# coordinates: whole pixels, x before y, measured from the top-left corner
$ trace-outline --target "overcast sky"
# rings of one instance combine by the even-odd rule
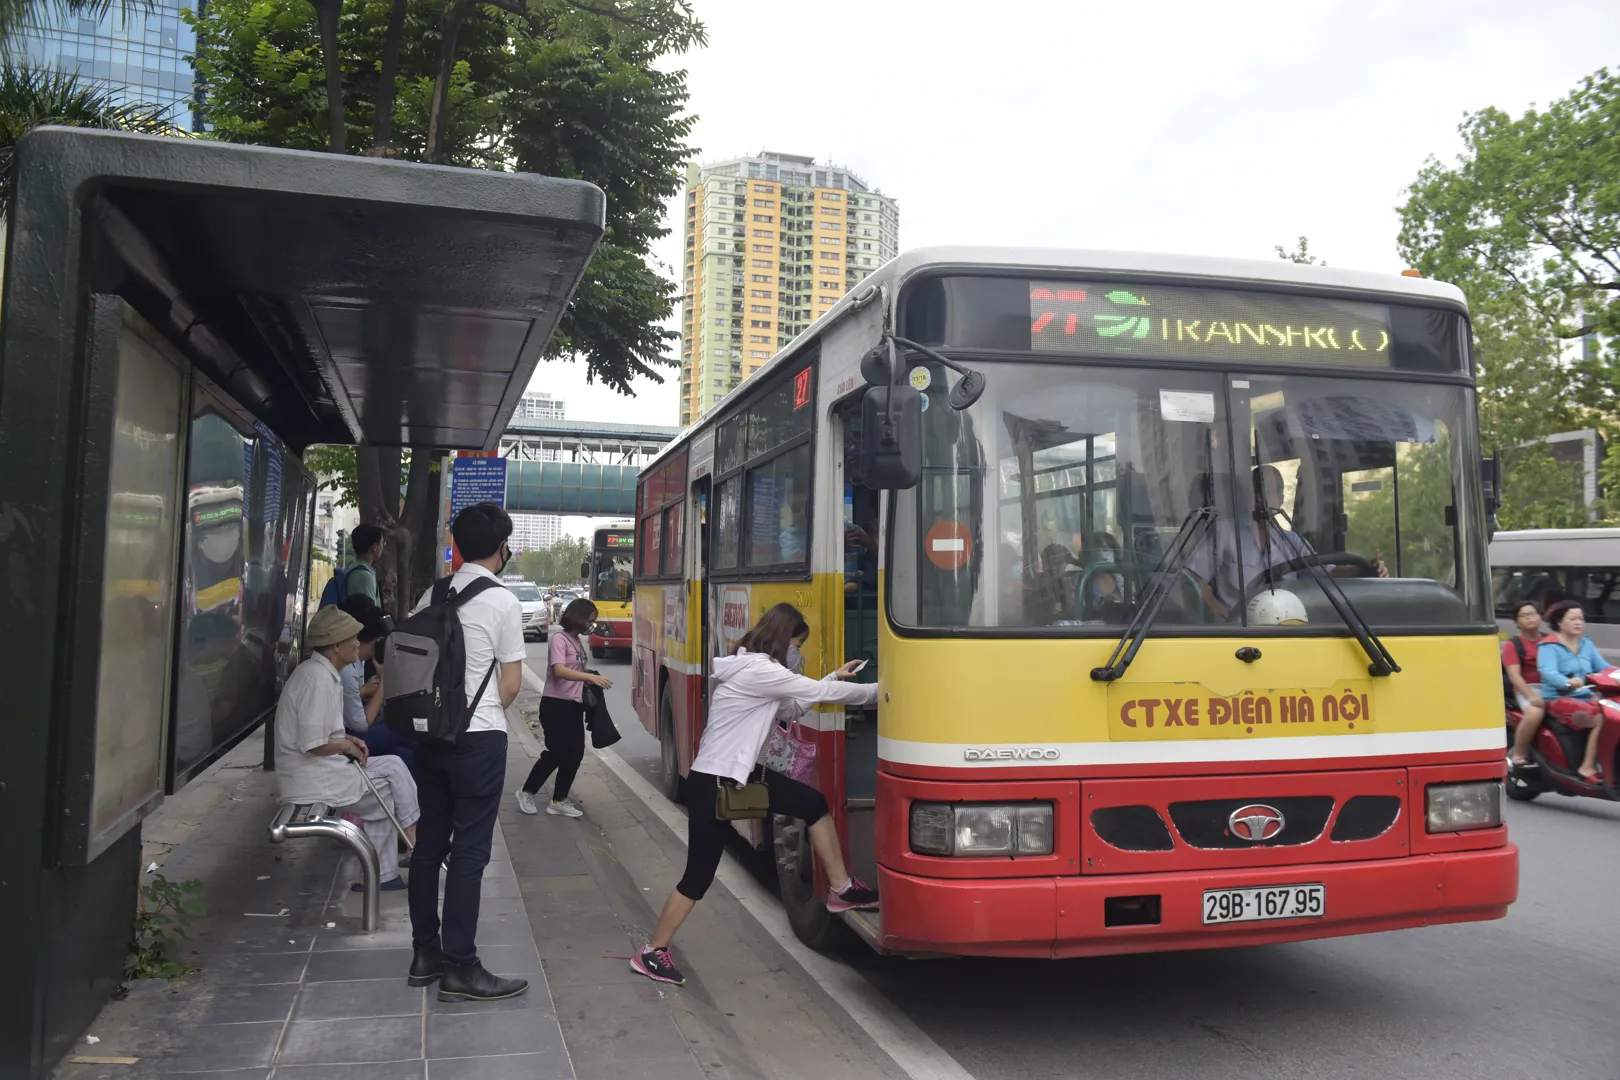
[[[941,243],[1020,244],[1274,258],[1273,247],[1308,235],[1312,252],[1337,266],[1398,273],[1396,206],[1427,156],[1450,159],[1461,149],[1456,127],[1465,113],[1492,105],[1515,113],[1562,96],[1599,66],[1620,64],[1620,4],[1610,0],[1414,0],[1169,2],[1094,0],[994,3],[947,0],[826,0],[790,5],[761,0],[693,0],[711,43],[686,57],[699,162],[773,149],[842,164],[899,202],[901,249]],[[566,397],[569,417],[675,424],[676,368],[662,386],[643,379],[630,400],[586,382],[582,364],[546,364],[530,385]],[[673,268],[680,242],[678,227],[657,252]]]

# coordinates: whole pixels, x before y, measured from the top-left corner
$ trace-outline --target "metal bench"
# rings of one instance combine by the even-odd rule
[[[363,830],[349,821],[331,815],[331,808],[323,803],[296,804],[283,802],[269,827],[269,838],[272,843],[281,844],[287,840],[309,837],[329,837],[346,845],[360,860],[363,889],[363,906],[362,925],[365,932],[376,932],[380,927],[380,865],[377,852]]]

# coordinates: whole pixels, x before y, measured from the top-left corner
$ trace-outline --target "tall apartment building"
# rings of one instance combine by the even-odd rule
[[[682,324],[681,425],[692,422],[836,303],[848,289],[898,252],[898,207],[896,203],[845,168],[816,165],[813,158],[772,152],[688,168],[685,198]]]
[[[540,550],[551,546],[563,537],[562,519],[560,515],[512,512],[513,532],[510,543],[513,550],[518,552]],[[512,423],[537,422],[565,419],[565,400],[543,391],[528,391],[522,395],[512,418]],[[556,460],[556,450],[540,450],[540,460]]]
[[[547,392],[530,390],[522,395],[512,418],[513,422],[559,420],[565,419],[565,401]]]
[[[202,129],[193,109],[194,74],[187,59],[196,53],[195,35],[181,17],[181,9],[197,7],[186,0],[155,0],[149,10],[133,10],[126,16],[114,8],[99,14],[76,15],[58,11],[43,12],[37,25],[24,29],[13,44],[32,66],[52,68],[118,88],[126,102],[152,104],[167,108],[173,124],[180,129]]]

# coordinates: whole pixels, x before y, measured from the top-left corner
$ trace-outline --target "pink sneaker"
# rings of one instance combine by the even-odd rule
[[[879,906],[879,896],[877,891],[859,879],[852,877],[842,890],[828,890],[827,905],[829,911],[836,912],[851,910],[876,910]]]

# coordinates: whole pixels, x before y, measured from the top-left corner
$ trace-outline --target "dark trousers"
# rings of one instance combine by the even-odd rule
[[[392,755],[400,757],[414,778],[415,768],[416,744],[397,733],[383,724],[379,723],[370,726],[361,737],[371,756],[383,756]]]
[[[675,889],[692,901],[701,900],[713,882],[723,855],[728,834],[734,833],[731,823],[716,817],[719,777],[694,770],[688,774],[686,786],[688,814],[688,856],[684,873]],[[773,770],[757,768],[752,779],[764,782],[769,794],[769,813],[800,819],[809,827],[830,813],[826,799],[813,788]]]
[[[433,742],[416,745],[416,775],[421,813],[417,826],[418,840],[412,859],[408,894],[414,945],[438,947],[452,963],[469,964],[477,960],[475,940],[480,906],[482,873],[490,858],[493,832],[505,779],[508,735],[503,731],[479,731],[461,735],[454,743]],[[439,870],[447,852],[450,858],[444,886],[442,922],[439,909]]]
[[[552,797],[555,802],[566,798],[582,762],[585,750],[585,714],[583,703],[555,697],[541,697],[539,720],[544,736],[545,748],[523,785],[523,790],[533,794],[539,790],[555,770],[556,778]]]

